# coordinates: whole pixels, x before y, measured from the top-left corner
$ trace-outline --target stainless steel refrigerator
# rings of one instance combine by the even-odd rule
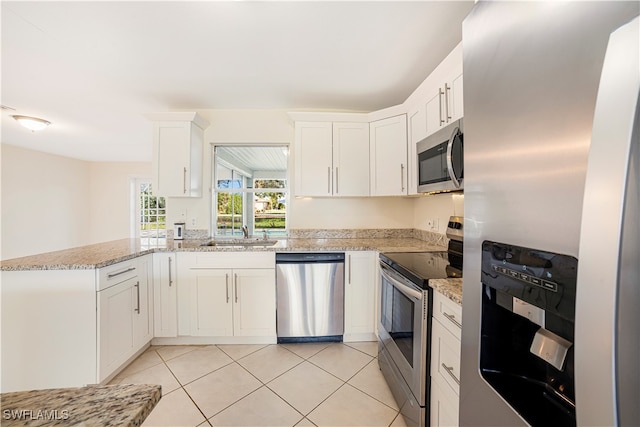
[[[465,139],[465,229],[460,424],[465,426],[572,425],[588,426],[640,425],[640,283],[639,150],[640,37],[638,19],[640,2],[559,2],[480,1],[463,23]]]

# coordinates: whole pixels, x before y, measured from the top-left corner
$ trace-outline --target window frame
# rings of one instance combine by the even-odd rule
[[[284,193],[286,210],[285,211],[285,227],[283,231],[285,238],[289,233],[290,204],[291,192],[290,181],[291,161],[291,144],[287,143],[211,143],[211,160],[209,201],[210,213],[210,238],[230,236],[224,234],[220,234],[217,225],[218,221],[217,202],[217,197],[216,193],[218,192],[216,176],[218,160],[216,157],[216,147],[226,147],[230,148],[237,147],[274,147],[283,148],[287,150],[286,170],[284,180],[285,184],[284,188],[266,189]],[[251,181],[252,186],[256,179],[248,176],[241,170],[235,169],[227,162],[223,160],[220,163],[230,165],[226,166],[233,171],[237,171],[243,178],[243,188],[236,189],[232,188],[220,192],[231,194],[242,193],[243,209],[247,206],[248,195],[252,194],[265,192],[264,188],[246,188],[247,182]],[[251,234],[255,234],[255,212],[253,210],[249,232]],[[243,212],[243,218],[246,222],[245,216],[246,212]]]
[[[130,179],[130,193],[131,197],[130,208],[130,236],[136,239],[140,239],[142,246],[146,246],[153,247],[165,245],[167,240],[168,227],[167,218],[167,208],[166,199],[162,196],[153,195],[153,184],[152,179],[144,177],[134,177]],[[141,185],[150,185],[152,197],[159,199],[164,199],[164,235],[160,235],[157,231],[154,236],[141,236],[142,217],[143,213],[140,201],[143,194],[141,190]],[[156,212],[156,217],[161,215]],[[149,239],[145,242],[142,240]],[[156,211],[160,208],[156,207]]]

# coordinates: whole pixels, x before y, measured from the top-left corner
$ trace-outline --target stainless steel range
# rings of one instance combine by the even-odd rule
[[[394,396],[407,425],[412,426],[426,426],[429,415],[429,399],[430,379],[429,368],[431,329],[432,291],[428,280],[462,276],[462,217],[450,217],[446,236],[450,239],[447,252],[405,252],[380,254],[381,303],[379,331],[379,366]]]

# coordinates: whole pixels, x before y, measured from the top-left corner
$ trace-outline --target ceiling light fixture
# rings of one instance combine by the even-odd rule
[[[12,117],[20,124],[24,127],[32,131],[32,132],[37,131],[44,129],[52,123],[48,121],[43,119],[34,117],[19,115],[13,115]]]

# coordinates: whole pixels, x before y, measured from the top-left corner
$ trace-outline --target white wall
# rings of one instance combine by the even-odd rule
[[[2,190],[1,258],[6,259],[84,245],[90,243],[89,225],[90,221],[89,205],[90,179],[90,166],[87,162],[2,144],[1,160]]]
[[[130,181],[134,178],[151,178],[152,168],[151,163],[121,162],[91,162],[90,167],[90,174],[91,196],[89,201],[90,217],[90,243],[96,243],[130,237],[130,214],[131,210]]]
[[[409,198],[394,197],[374,198],[294,198],[291,202],[290,227],[296,229],[340,229],[344,228],[355,229],[380,228],[411,228],[414,214],[414,200]]]
[[[459,216],[464,216],[464,195],[459,193],[441,193],[443,194],[427,195],[418,197],[414,199],[413,220],[413,228],[442,233],[446,233],[447,224],[450,216],[454,215]],[[437,220],[437,229],[431,229],[428,225],[428,221]]]
[[[1,192],[1,248],[0,259],[7,259],[130,237],[130,177],[151,177],[151,163],[103,162],[88,162],[2,144],[1,159],[2,173]]]

